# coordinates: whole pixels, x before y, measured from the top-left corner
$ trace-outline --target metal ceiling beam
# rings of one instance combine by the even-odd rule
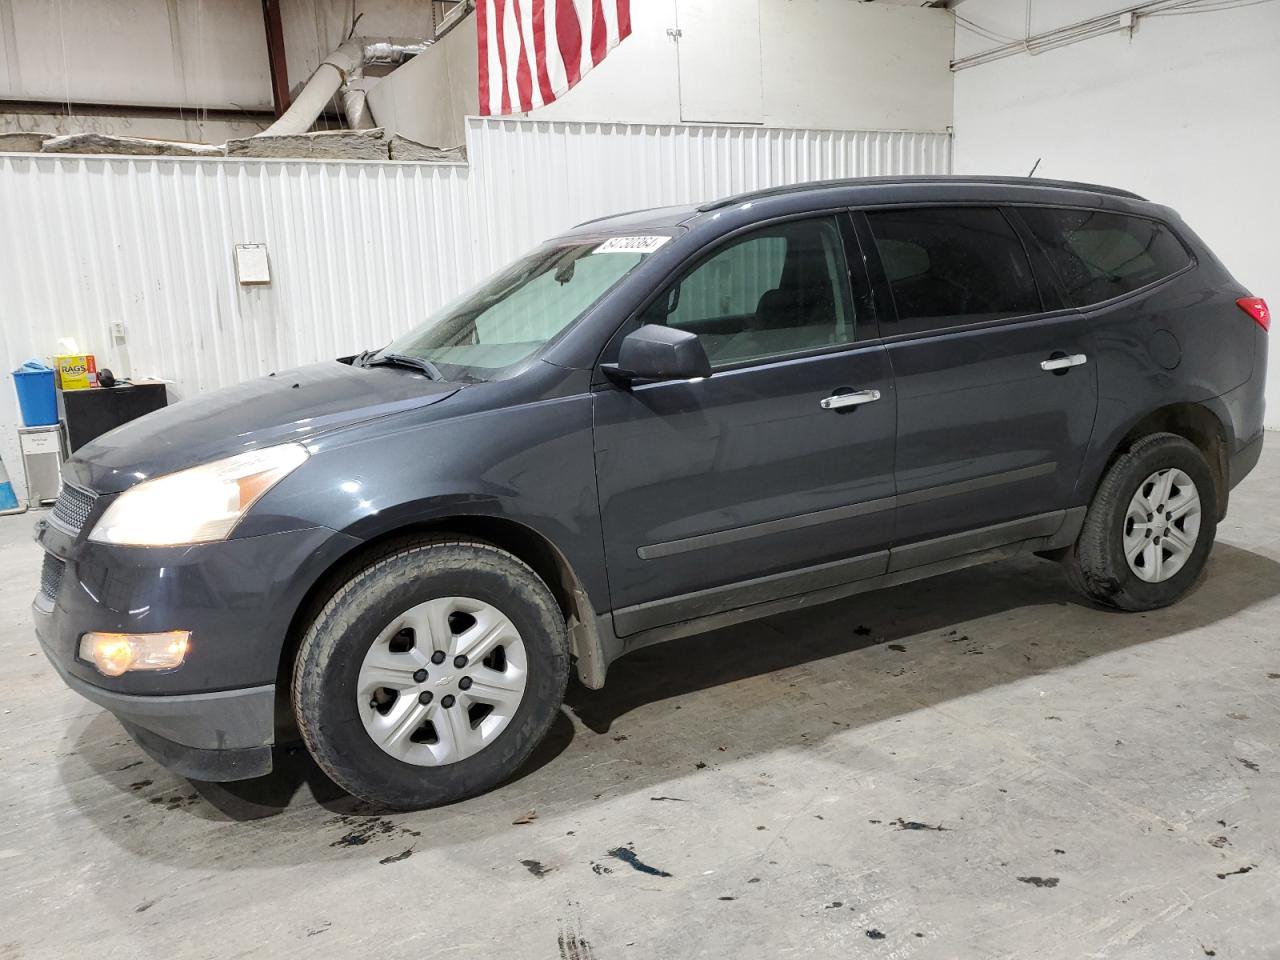
[[[291,102],[283,30],[280,9],[280,0],[262,0],[269,66],[275,114],[279,118],[289,107]]]
[[[0,113],[69,116],[89,115],[94,116],[191,119],[191,111],[199,110],[200,120],[261,123],[273,117],[273,110],[238,107],[212,107],[194,104],[152,104],[21,99],[0,97]]]

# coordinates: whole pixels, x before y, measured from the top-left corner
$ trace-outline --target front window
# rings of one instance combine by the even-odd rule
[[[849,344],[855,337],[855,320],[846,261],[839,226],[833,216],[782,223],[764,227],[728,244],[693,269],[648,308],[643,320],[698,334],[714,369]]]
[[[511,374],[553,338],[577,321],[589,308],[646,257],[670,238],[665,236],[597,238],[589,241],[554,242],[541,247],[504,269],[472,291],[435,313],[426,323],[390,344],[380,355],[401,355],[431,362],[448,380],[495,379]]]

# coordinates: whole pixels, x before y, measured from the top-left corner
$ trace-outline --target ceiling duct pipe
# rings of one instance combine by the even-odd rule
[[[425,40],[365,39],[363,50],[364,66],[398,66],[410,59],[423,53],[434,42]]]
[[[342,111],[348,127],[353,130],[365,130],[374,128],[376,125],[367,104],[367,91],[362,73],[358,71],[341,88]]]
[[[286,112],[269,127],[255,136],[261,137],[303,134],[309,130],[335,95],[341,92],[344,117],[352,129],[368,129],[374,125],[366,104],[366,92],[361,82],[365,66],[397,66],[425,51],[432,41],[354,38],[341,43],[315,70]]]

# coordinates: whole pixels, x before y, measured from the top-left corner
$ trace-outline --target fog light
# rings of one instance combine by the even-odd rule
[[[114,633],[87,633],[81,638],[79,650],[80,659],[93,663],[99,672],[105,675],[115,677],[134,670],[167,670],[181,666],[189,645],[190,631],[172,631],[164,633],[144,634]]]

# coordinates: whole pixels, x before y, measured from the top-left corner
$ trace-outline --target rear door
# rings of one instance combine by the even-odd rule
[[[1049,259],[1068,302],[1087,315],[1099,347],[1100,402],[1107,426],[1124,422],[1169,402],[1171,385],[1165,374],[1177,369],[1176,380],[1186,392],[1176,399],[1197,399],[1225,393],[1248,380],[1253,372],[1255,325],[1235,323],[1241,316],[1235,300],[1244,292],[1217,263],[1196,263],[1188,247],[1165,221],[1133,214],[1082,208],[1036,206],[1015,209]]]
[[[1029,248],[1008,213],[996,206],[918,206],[868,210],[859,224],[873,257],[882,313],[881,325],[899,396],[895,466],[898,544],[946,538],[942,543],[895,551],[894,568],[1057,531],[1061,509],[1071,506],[1072,490],[1087,447],[1097,407],[1096,365],[1086,320],[1074,310],[1061,308],[1057,293],[1032,266],[1041,256]]]
[[[797,594],[885,572],[893,525],[893,450],[895,431],[893,388],[885,347],[867,341],[877,337],[860,260],[853,287],[845,247],[854,243],[846,213],[773,222],[735,235],[700,256],[632,322],[665,324],[698,333],[714,367],[710,378],[622,387],[601,378],[594,396],[596,467],[615,629],[620,635]]]

